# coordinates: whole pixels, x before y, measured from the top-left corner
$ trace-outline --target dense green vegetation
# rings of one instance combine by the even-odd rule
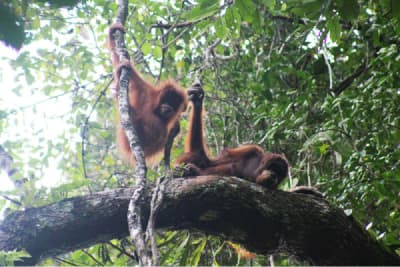
[[[171,1],[131,0],[127,24],[127,41],[138,68],[151,80],[175,77],[185,86],[190,86],[197,70],[202,69],[202,80],[206,93],[206,125],[207,141],[214,154],[224,147],[256,142],[268,150],[284,153],[292,164],[291,177],[281,189],[299,185],[313,185],[326,195],[327,199],[351,214],[379,240],[400,252],[400,85],[398,78],[400,71],[400,2],[395,0],[303,0]],[[14,159],[14,168],[18,171],[10,177],[18,187],[1,191],[0,208],[4,212],[50,203],[69,197],[134,184],[127,177],[134,172],[118,158],[115,146],[115,112],[110,92],[111,66],[106,45],[106,30],[115,18],[116,3],[106,0],[83,1],[67,6],[61,1],[12,1],[7,5],[8,19],[23,22],[23,39],[20,32],[0,30],[0,38],[12,44],[14,39],[25,40],[16,58],[3,57],[0,62],[2,85],[0,100],[0,144]],[[159,235],[162,264],[207,265],[268,264],[268,257],[260,256],[251,260],[239,259],[225,241],[197,233],[171,232]],[[127,240],[114,240],[91,248],[47,260],[45,264],[125,265],[133,263],[131,246]],[[276,265],[295,264],[289,256],[275,256]],[[182,135],[176,142],[173,151],[174,158],[182,152]],[[163,170],[155,168],[150,171],[151,179],[158,177]],[[56,182],[52,188],[42,186],[49,178]],[[12,70],[12,80],[4,71],[9,63]],[[0,253],[0,264],[9,257],[16,256]],[[182,129],[187,126],[184,118]]]

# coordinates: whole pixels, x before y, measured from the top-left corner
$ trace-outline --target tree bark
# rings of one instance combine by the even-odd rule
[[[385,248],[375,240],[355,221],[341,210],[332,206],[326,200],[311,195],[269,190],[258,185],[238,178],[203,176],[192,179],[179,179],[167,180],[164,185],[164,199],[159,209],[156,224],[156,229],[182,229],[197,230],[209,234],[214,234],[241,244],[251,251],[261,254],[270,254],[278,252],[285,252],[316,265],[400,265],[400,257]],[[85,247],[95,243],[129,235],[126,217],[129,200],[135,188],[126,188],[66,199],[46,206],[15,212],[7,216],[0,226],[0,250],[25,249],[33,256],[22,264],[35,264],[41,259]],[[147,220],[151,195],[151,189],[148,193],[142,203],[144,214],[143,220]]]

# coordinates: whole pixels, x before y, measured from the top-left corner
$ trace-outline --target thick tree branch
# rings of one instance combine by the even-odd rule
[[[307,195],[265,189],[253,183],[241,179],[204,176],[193,179],[177,179],[164,181],[164,198],[157,217],[156,229],[181,229],[198,230],[208,234],[214,234],[242,244],[250,250],[260,254],[268,254],[276,252],[286,252],[314,264],[323,265],[400,265],[400,258],[393,253],[386,250],[366,233],[354,220],[322,199]],[[135,188],[127,188],[67,199],[47,206],[29,209],[11,214],[0,224],[0,250],[25,249],[34,257],[23,264],[34,264],[41,258],[52,256],[88,246],[97,242],[105,242],[110,239],[128,236],[126,212],[131,195]],[[146,190],[147,194],[141,202],[144,214],[143,223],[148,218],[151,190]]]

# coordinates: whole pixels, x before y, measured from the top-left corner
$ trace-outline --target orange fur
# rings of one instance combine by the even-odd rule
[[[204,141],[202,115],[202,102],[204,93],[200,85],[196,85],[189,90],[189,96],[191,99],[193,106],[190,117],[189,128],[186,139],[185,149],[185,153],[178,158],[176,164],[182,164],[186,166],[184,176],[207,175],[211,175],[234,176],[252,181],[269,188],[276,189],[281,181],[287,176],[288,170],[288,161],[281,155],[273,153],[265,153],[261,147],[253,144],[245,145],[234,148],[225,148],[216,158],[210,158],[207,154],[207,147]]]
[[[235,250],[236,254],[237,254],[241,257],[239,258],[248,259],[255,259],[257,255],[254,253],[250,252],[247,250],[243,248],[239,245],[232,242],[227,242],[229,246]]]
[[[126,32],[122,24],[116,23],[109,29],[109,47],[111,54],[111,58],[114,69],[114,77],[115,87],[118,88],[120,67],[126,67],[130,69],[129,92],[129,100],[131,120],[136,130],[146,158],[147,163],[152,163],[159,158],[159,154],[163,151],[173,127],[178,123],[181,112],[185,110],[187,106],[187,96],[183,89],[172,79],[164,81],[155,86],[143,79],[130,62],[121,62],[116,51],[116,46],[112,35],[117,29]],[[125,159],[134,164],[134,162],[130,147],[125,132],[119,124],[117,131],[117,141],[119,150]],[[167,116],[163,109],[163,105],[169,108]],[[119,113],[118,115],[118,123],[119,121]],[[116,96],[116,102],[118,101]]]

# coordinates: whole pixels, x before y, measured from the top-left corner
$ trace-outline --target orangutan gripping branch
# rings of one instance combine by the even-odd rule
[[[245,145],[234,148],[225,148],[216,158],[210,158],[207,154],[207,147],[204,141],[203,130],[203,117],[202,119],[204,93],[200,84],[194,84],[188,91],[189,98],[193,105],[190,117],[189,128],[186,139],[184,154],[177,159],[176,163],[184,165],[183,176],[211,175],[234,176],[248,180],[272,189],[276,189],[281,181],[287,176],[289,167],[286,159],[281,155],[273,153],[265,153],[263,149],[257,145]]]
[[[165,81],[155,86],[143,79],[140,74],[136,71],[131,62],[121,62],[117,53],[113,33],[117,30],[125,32],[124,26],[118,22],[109,28],[109,47],[115,73],[114,75],[115,87],[118,88],[121,67],[127,67],[131,71],[129,83],[129,96],[130,114],[132,122],[136,130],[146,158],[147,163],[153,162],[157,155],[161,153],[171,138],[171,135],[176,135],[179,130],[179,117],[182,111],[186,109],[187,103],[187,96],[185,92],[177,83],[172,80]],[[120,125],[117,130],[117,142],[120,150],[124,157],[134,163],[128,140],[123,129]]]

